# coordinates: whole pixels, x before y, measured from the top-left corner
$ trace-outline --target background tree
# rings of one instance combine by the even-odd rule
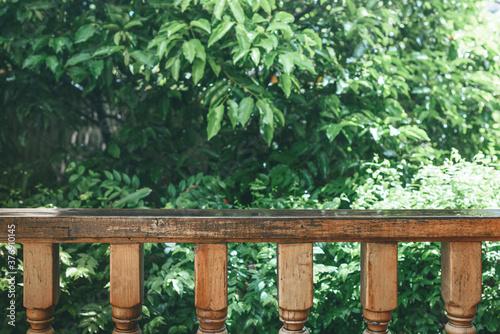
[[[31,194],[35,185],[63,185],[66,166],[72,161],[91,168],[116,169],[137,176],[154,191],[148,199],[153,206],[162,207],[167,200],[167,187],[198,173],[222,176],[229,188],[227,198],[230,202],[251,203],[248,193],[250,183],[262,174],[287,174],[301,189],[311,191],[327,186],[328,190],[319,197],[334,197],[348,190],[362,160],[370,160],[375,152],[393,160],[439,158],[455,145],[465,157],[471,158],[478,150],[495,155],[499,146],[499,58],[498,26],[483,23],[474,2],[425,2],[288,1],[282,4],[267,0],[239,1],[184,1],[169,2],[75,2],[71,1],[3,2],[0,13],[2,51],[0,55],[3,119],[1,137],[4,199],[11,189],[21,190],[21,197]],[[290,191],[286,187],[277,194]]]

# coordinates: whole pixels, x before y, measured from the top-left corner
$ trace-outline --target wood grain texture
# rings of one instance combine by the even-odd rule
[[[120,334],[124,333],[135,334],[141,334],[142,332],[138,325],[141,318],[142,307],[144,295],[144,252],[142,244],[110,244],[110,303],[112,307],[112,318],[115,323],[115,328],[112,334]]]
[[[445,303],[445,308],[449,321],[445,328],[446,334],[475,334],[476,330],[472,323],[475,317],[477,310],[477,306],[481,300],[482,288],[482,263],[481,242],[443,242],[441,251],[442,279],[441,287],[442,291],[442,296]]]
[[[283,325],[279,333],[287,333],[306,334],[310,332],[304,327],[309,315],[309,310],[313,305],[313,245],[310,243],[286,244],[281,243],[277,245],[278,293],[279,315]]]
[[[113,243],[201,242],[324,242],[353,241],[363,242],[408,241],[491,241],[500,240],[500,210],[357,210],[158,210],[101,209],[0,209],[0,242],[7,242],[7,224],[16,223],[16,241],[21,243],[28,242],[90,242]]]
[[[228,305],[227,294],[227,244],[195,244],[195,305],[200,325],[197,334],[203,334],[216,333],[227,334],[225,323],[227,319],[227,309]]]
[[[23,248],[24,276],[23,301],[30,327],[27,334],[36,334],[38,333],[51,334],[55,333],[50,323],[54,320],[54,310],[55,306],[58,302],[60,293],[59,286],[59,244],[36,243],[24,243]]]
[[[363,334],[390,333],[387,329],[392,317],[392,312],[397,306],[397,247],[397,243],[361,243],[361,301],[363,308],[363,315],[367,328]]]

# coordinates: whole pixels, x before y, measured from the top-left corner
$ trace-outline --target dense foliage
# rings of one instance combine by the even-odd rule
[[[4,0],[0,2],[0,171],[0,207],[193,208],[418,208],[474,208],[499,206],[498,154],[500,147],[500,26],[481,10],[473,0],[449,1],[268,0],[85,1],[59,0],[24,1]],[[76,244],[61,247],[62,296],[54,324],[61,334],[110,332],[108,246]],[[193,246],[152,244],[146,246],[146,296],[143,328],[145,333],[192,333],[196,327],[193,305]],[[361,333],[362,324],[359,296],[359,246],[351,243],[315,244],[315,300],[309,324],[312,333]],[[229,330],[233,333],[277,332],[275,246],[231,244],[229,254]],[[441,330],[444,319],[439,291],[439,245],[420,243],[400,246],[400,302],[392,327],[395,333],[432,333]],[[498,297],[499,245],[485,244],[484,270],[485,298],[478,315],[481,333],[500,332]],[[21,298],[17,298],[18,326],[15,330],[26,330]],[[458,150],[448,162],[444,160],[455,146]],[[5,290],[8,283],[0,279],[0,290]],[[11,333],[12,328],[2,327],[0,333]],[[485,156],[471,160],[481,150]]]
[[[63,172],[71,161],[95,170],[114,169],[140,178],[144,186],[154,189],[147,201],[154,207],[163,207],[171,196],[167,187],[199,173],[221,176],[227,186],[225,198],[231,203],[249,204],[251,183],[269,176],[268,190],[275,188],[277,197],[288,192],[292,186],[319,193],[319,198],[333,198],[344,192],[351,196],[351,185],[362,160],[370,160],[375,152],[392,160],[438,158],[455,146],[464,157],[472,158],[479,150],[494,155],[499,149],[499,51],[498,24],[481,14],[473,1],[315,1],[296,0],[278,3],[273,0],[231,1],[215,0],[151,2],[131,1],[50,1],[3,1],[0,8],[0,75],[2,114],[0,145],[2,152],[1,198],[24,200],[37,192],[35,186],[69,185]],[[273,180],[276,175],[286,175],[289,185]]]

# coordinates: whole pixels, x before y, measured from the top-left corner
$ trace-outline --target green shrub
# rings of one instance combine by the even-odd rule
[[[450,159],[446,159],[441,166],[427,165],[422,165],[409,183],[405,183],[404,173],[406,161],[403,161],[394,168],[388,160],[380,161],[376,157],[367,170],[368,176],[364,182],[357,186],[356,190],[357,198],[352,204],[352,209],[459,209],[496,208],[500,207],[500,164],[497,157],[486,157],[482,154],[476,155],[471,162],[466,161],[453,149]]]
[[[404,171],[408,169],[404,161],[395,167],[387,160],[380,161],[377,157],[368,165],[366,181],[359,184],[356,189],[357,197],[352,204],[352,209],[465,209],[500,208],[500,165],[497,157],[489,157],[479,154],[470,163],[463,158],[453,149],[451,156],[441,165],[421,165],[409,182],[404,182],[407,178]],[[440,266],[440,243],[422,242],[424,243],[400,243],[399,250],[398,274],[399,286],[398,307],[394,313],[394,322],[390,327],[397,333],[437,333],[442,331],[442,326],[447,321],[443,313],[444,305],[441,299],[440,281],[441,277]],[[498,333],[500,328],[498,299],[500,295],[498,287],[500,280],[500,242],[483,242],[483,300],[479,305],[475,325],[480,333]]]

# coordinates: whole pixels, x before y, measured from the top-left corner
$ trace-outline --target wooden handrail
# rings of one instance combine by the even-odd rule
[[[445,328],[447,334],[472,334],[477,333],[472,323],[481,297],[481,241],[500,241],[500,210],[379,210],[373,211],[333,210],[155,210],[71,209],[0,209],[0,242],[7,242],[14,229],[16,243],[24,243],[24,304],[31,327],[27,334],[54,334],[51,324],[59,297],[59,274],[58,243],[90,242],[111,243],[110,262],[110,300],[115,328],[114,333],[140,334],[139,322],[143,300],[143,243],[168,242],[195,242],[195,305],[200,325],[197,334],[226,333],[225,321],[227,317],[227,242],[278,242],[277,264],[279,317],[283,324],[280,333],[307,334],[306,324],[313,299],[313,269],[312,242],[361,241],[361,300],[366,328],[364,334],[387,334],[393,311],[397,305],[397,243],[403,241],[442,241],[442,294],[449,321]]]
[[[59,243],[92,242],[106,243],[215,242],[343,242],[347,241],[364,242],[413,241],[500,241],[500,210],[141,210],[119,209],[0,209],[0,222],[3,226],[16,223],[16,242],[55,242]],[[7,238],[6,228],[0,231],[0,242],[6,242]]]

